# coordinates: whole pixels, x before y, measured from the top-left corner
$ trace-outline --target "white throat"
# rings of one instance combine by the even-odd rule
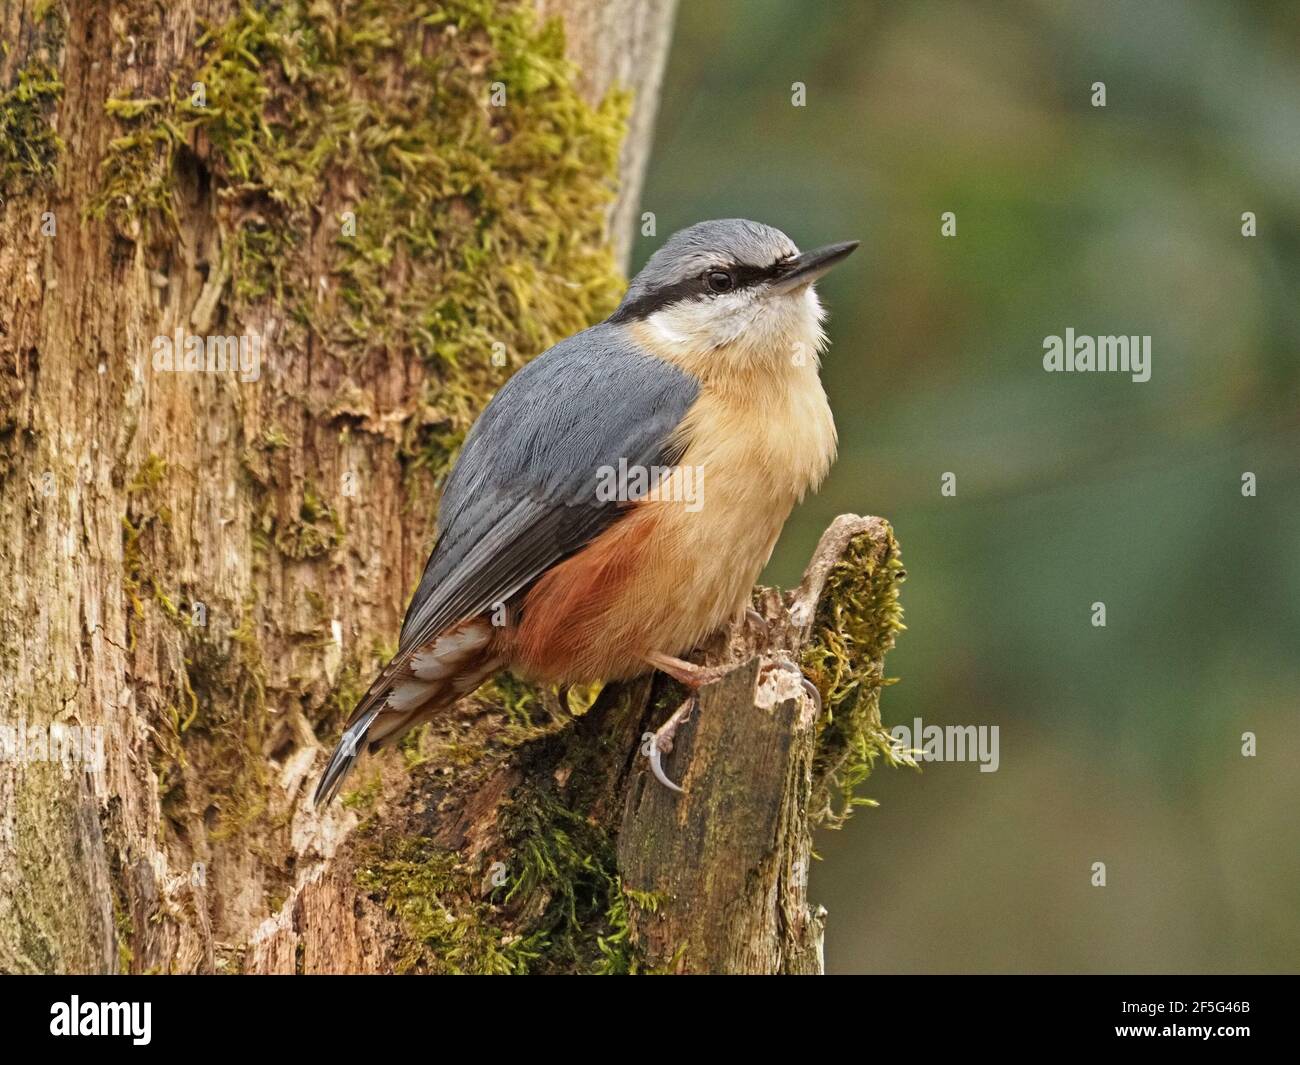
[[[821,324],[826,314],[811,284],[793,292],[775,295],[754,289],[673,304],[650,315],[638,326],[638,338],[651,351],[703,379],[761,372],[780,374],[787,370],[816,372],[826,340]]]

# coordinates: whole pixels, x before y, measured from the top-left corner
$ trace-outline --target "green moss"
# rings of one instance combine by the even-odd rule
[[[614,880],[611,844],[599,829],[548,793],[528,792],[512,798],[502,813],[503,837],[519,870],[505,896],[506,901],[518,901],[527,909],[538,909],[550,931],[569,934],[581,929],[583,921],[601,912]]]
[[[275,297],[294,320],[351,363],[398,349],[414,351],[433,369],[421,411],[408,425],[402,449],[411,468],[443,473],[486,397],[529,357],[605,315],[616,301],[620,285],[603,233],[627,111],[627,95],[615,92],[594,109],[577,94],[558,19],[541,26],[525,2],[347,0],[334,6],[297,1],[263,5],[244,1],[235,17],[202,35],[195,69],[178,75],[165,98],[112,98],[107,109],[123,128],[102,162],[103,188],[93,210],[128,235],[171,222],[179,157],[200,143],[202,163],[223,187],[222,238],[237,304]],[[305,275],[303,249],[329,247],[328,279]],[[191,83],[203,83],[207,107],[191,103]],[[491,106],[491,86],[505,85],[506,106]]]
[[[215,809],[211,839],[228,838],[263,814],[267,781],[263,748],[267,729],[265,670],[256,638],[252,605],[244,604],[238,624],[228,631],[193,626],[188,609],[182,609],[160,575],[169,546],[161,535],[173,519],[159,492],[171,473],[167,463],[157,454],[148,454],[126,484],[127,512],[123,517],[123,590],[129,604],[128,627],[129,647],[134,648],[148,610],[155,610],[161,638],[172,642],[178,652],[159,661],[181,663],[162,679],[162,702],[151,724],[151,759],[164,812],[178,821],[193,813]]]
[[[368,813],[374,808],[382,794],[382,775],[376,770],[356,788],[344,793],[340,801],[344,808],[353,810],[363,813]]]
[[[604,916],[604,922],[609,932],[595,935],[595,943],[599,957],[592,971],[597,975],[636,975],[641,973],[670,972],[674,969],[681,952],[685,950],[687,944],[682,944],[678,952],[659,970],[645,970],[641,953],[631,941],[630,904],[645,912],[656,913],[664,901],[659,895],[626,887],[619,878],[616,883]]]
[[[125,975],[129,975],[134,955],[130,945],[134,936],[134,923],[130,914],[126,908],[126,901],[122,896],[118,886],[120,882],[116,877],[113,882],[112,899],[114,926],[118,955],[118,973]]]
[[[505,718],[504,728],[494,730],[493,742],[498,746],[515,747],[557,732],[591,708],[603,687],[601,683],[563,688],[552,686],[544,688],[504,672],[484,683],[474,694],[475,701],[486,710],[499,711]]]
[[[321,495],[313,483],[307,481],[296,518],[284,523],[277,529],[274,540],[275,546],[287,556],[296,559],[316,558],[326,555],[342,543],[345,532],[341,520]]]
[[[172,518],[169,508],[155,500],[154,491],[167,476],[167,463],[152,452],[144,460],[127,485],[128,512],[122,517],[123,587],[129,606],[127,623],[128,647],[135,648],[137,624],[144,616],[144,600],[158,591],[158,581],[146,573],[145,544],[151,537],[154,524],[170,525]]]
[[[150,453],[145,459],[132,478],[127,488],[127,496],[134,496],[151,491],[159,486],[166,477],[168,469],[167,462],[155,453]]]
[[[548,972],[635,973],[643,967],[641,955],[629,938],[628,903],[654,911],[660,903],[654,895],[626,890],[618,876],[614,841],[594,820],[583,814],[579,797],[526,788],[516,792],[501,812],[502,836],[512,874],[502,900],[528,922],[533,934],[541,933],[547,946],[532,971]]]
[[[501,811],[500,866],[485,858],[476,866],[425,839],[399,837],[383,841],[358,865],[357,884],[400,920],[410,944],[399,960],[399,969],[447,973],[562,973],[627,974],[643,971],[644,962],[630,935],[630,906],[656,911],[662,901],[653,894],[626,889],[617,875],[613,841],[597,825],[554,795],[526,789],[513,795]],[[503,870],[502,883],[494,887],[493,873]]]
[[[229,635],[227,644],[202,638],[193,642],[193,653],[186,661],[188,679],[197,694],[200,713],[187,731],[187,752],[196,765],[195,779],[201,783],[203,795],[189,797],[216,806],[216,820],[208,836],[214,841],[232,837],[262,816],[266,805],[267,777],[264,748],[268,726],[265,668],[255,633],[252,604],[245,604],[240,623]]]
[[[881,689],[895,681],[883,675],[883,656],[894,644],[896,633],[904,629],[898,588],[906,575],[891,529],[883,556],[878,558],[872,539],[864,534],[853,540],[829,576],[814,625],[813,637],[803,657],[804,673],[815,683],[822,697],[823,711],[818,727],[815,775],[819,787],[814,803],[814,823],[838,828],[857,806],[873,804],[855,793],[880,756],[890,764],[912,764],[895,747],[879,716]]]
[[[319,731],[334,732],[341,721],[345,720],[367,690],[369,681],[363,675],[359,662],[350,659],[341,666],[333,688],[322,704],[318,714],[312,716],[312,724]]]
[[[507,729],[520,733],[527,738],[535,738],[550,730],[553,723],[538,687],[509,673],[501,673],[488,681],[477,690],[475,697],[481,704],[501,711],[507,719]]]
[[[397,961],[400,972],[423,971],[441,974],[523,974],[537,957],[540,944],[536,939],[498,928],[493,905],[474,896],[474,878],[455,853],[438,848],[426,840],[395,840],[358,868],[357,883],[400,920],[409,938],[409,948]]]
[[[22,194],[53,177],[64,146],[51,121],[64,90],[57,64],[64,33],[61,8],[47,0],[42,0],[33,7],[31,25],[37,27],[29,47],[30,60],[18,69],[12,84],[0,88],[0,201]]]
[[[289,447],[290,441],[283,429],[278,426],[272,426],[264,431],[262,435],[263,446],[269,451],[273,452]]]
[[[267,727],[265,671],[253,633],[251,607],[246,607],[240,625],[222,639],[192,628],[183,617],[177,626],[186,657],[172,680],[181,703],[168,703],[153,726],[151,761],[164,814],[180,823],[195,813],[211,814],[210,840],[230,839],[264,814],[268,780],[264,752]]]
[[[53,175],[63,144],[49,122],[50,114],[62,95],[63,86],[54,67],[47,63],[36,62],[19,70],[15,84],[0,94],[0,194],[5,198],[25,192],[35,183]]]

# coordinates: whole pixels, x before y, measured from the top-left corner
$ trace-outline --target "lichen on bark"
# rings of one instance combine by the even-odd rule
[[[84,224],[109,229],[140,263],[169,325],[145,325],[152,332],[274,333],[276,384],[215,394],[221,409],[232,403],[235,486],[206,485],[196,497],[194,460],[165,461],[151,450],[122,475],[121,552],[127,623],[123,649],[131,656],[169,858],[180,867],[202,860],[221,881],[212,892],[241,896],[213,916],[217,933],[236,937],[250,916],[275,909],[293,888],[296,844],[290,838],[305,756],[333,736],[388,648],[375,636],[348,641],[350,609],[325,591],[340,574],[368,564],[376,533],[348,527],[361,514],[329,475],[361,454],[373,480],[405,484],[408,514],[385,512],[428,537],[431,495],[475,415],[514,369],[553,343],[605,316],[622,288],[604,233],[629,99],[618,90],[591,104],[580,95],[558,20],[540,24],[526,2],[352,0],[336,5],[242,1],[195,37],[183,63],[114,71],[121,80],[103,104],[109,128],[93,197],[81,205]],[[209,509],[236,515],[211,551],[236,552],[254,580],[241,590],[222,575],[217,586],[179,576],[195,569],[186,553],[207,551],[189,511],[211,490]],[[477,711],[511,722],[500,742],[509,748],[556,726],[535,692],[506,678],[483,693]],[[130,7],[114,12],[119,45],[154,60],[163,48],[166,20]],[[379,800],[380,780],[363,776],[346,806],[365,811]],[[470,765],[484,753],[470,738],[450,762]],[[250,846],[262,865],[256,878],[238,877]],[[118,921],[134,944],[149,921]],[[194,604],[211,606],[211,624],[192,624]],[[146,952],[120,944],[136,968],[147,968]],[[122,913],[138,913],[142,902],[123,889]],[[309,375],[287,373],[286,359],[311,362]],[[170,381],[156,377],[149,382],[156,401]],[[280,794],[285,772],[293,772],[294,795]],[[410,743],[410,765],[429,757]],[[421,372],[391,373],[398,361]]]
[[[21,195],[52,178],[64,145],[52,121],[64,88],[59,69],[64,33],[63,13],[56,3],[44,0],[36,5],[32,15],[35,37],[28,50],[25,64],[18,68],[8,85],[0,83],[0,206],[10,197]],[[0,42],[0,72],[11,52],[8,42]]]
[[[199,62],[155,96],[117,95],[106,106],[122,128],[103,161],[104,182],[93,212],[134,238],[142,228],[175,225],[175,171],[192,152],[220,186],[221,255],[236,310],[272,297],[300,332],[309,332],[353,364],[399,346],[418,352],[432,368],[423,411],[402,443],[411,464],[442,474],[484,398],[531,356],[604,316],[617,300],[620,281],[603,234],[628,107],[626,94],[614,90],[593,108],[578,94],[558,20],[539,25],[528,4],[462,0],[446,3],[363,0],[327,5],[292,2],[263,6],[245,1],[233,18],[209,28],[198,41]],[[305,247],[327,247],[329,277],[307,276],[299,266]]]
[[[819,827],[840,828],[855,808],[874,803],[858,793],[878,758],[893,766],[916,765],[909,755],[895,744],[881,721],[880,700],[883,689],[895,682],[884,674],[884,656],[893,648],[896,634],[905,630],[899,592],[906,573],[892,528],[885,527],[883,540],[862,534],[852,539],[826,579],[826,585],[813,622],[812,638],[802,657],[803,668],[822,696],[822,713],[818,721],[814,768],[813,821]]]
[[[612,841],[602,829],[550,797],[518,793],[501,810],[500,853],[510,857],[516,868],[485,854],[472,858],[418,836],[382,836],[359,860],[356,885],[400,920],[405,944],[398,962],[399,971],[484,974],[577,973],[618,975],[634,973],[645,967],[627,935],[628,894],[618,876]],[[633,892],[634,904],[653,909],[657,901],[651,894]]]

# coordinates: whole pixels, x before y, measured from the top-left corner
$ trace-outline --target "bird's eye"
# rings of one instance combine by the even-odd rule
[[[721,270],[708,271],[706,278],[706,282],[711,292],[722,293],[730,291],[734,286],[734,280],[728,272]]]

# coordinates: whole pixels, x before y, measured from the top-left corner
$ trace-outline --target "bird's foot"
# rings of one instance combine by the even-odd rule
[[[821,693],[813,681],[806,676],[797,664],[786,659],[777,659],[771,662],[771,668],[783,671],[797,677],[803,690],[813,705],[815,718],[820,718],[823,707]]]
[[[667,775],[662,764],[662,756],[673,749],[673,738],[678,727],[688,720],[696,702],[696,696],[692,693],[668,719],[662,726],[648,737],[649,747],[648,756],[652,773],[661,784],[674,792],[682,793],[683,789],[672,781]]]
[[[820,692],[816,685],[806,676],[801,673],[801,683],[814,705],[816,717],[820,718],[823,706]]]
[[[743,619],[744,626],[754,632],[760,641],[767,641],[771,631],[771,622],[752,607],[747,607],[744,612]]]
[[[735,669],[735,665],[725,665],[708,667],[695,664],[685,660],[664,654],[652,653],[644,659],[651,665],[685,686],[693,692],[724,677]]]
[[[684,790],[668,777],[662,765],[662,756],[672,750],[673,738],[678,727],[688,719],[696,703],[696,693],[699,689],[724,677],[736,667],[730,665],[706,667],[666,654],[652,653],[646,657],[647,663],[666,674],[689,689],[690,695],[659,729],[648,737],[649,743],[648,755],[652,773],[659,782],[674,792],[680,793]]]
[[[798,665],[792,662],[787,664],[789,669],[798,675],[802,688],[813,704],[814,712],[814,719],[820,718],[823,708],[821,693],[815,684],[806,676]]]
[[[691,694],[656,732],[647,735],[648,747],[647,754],[653,775],[664,787],[681,794],[684,790],[668,777],[662,765],[662,755],[671,752],[676,731],[689,717],[696,704],[698,689],[719,680],[737,667],[733,665],[705,667],[668,655],[654,653],[646,657],[647,662],[690,689]],[[786,667],[798,673],[802,686],[814,705],[817,717],[821,715],[822,701],[818,688],[792,663],[787,663]]]

